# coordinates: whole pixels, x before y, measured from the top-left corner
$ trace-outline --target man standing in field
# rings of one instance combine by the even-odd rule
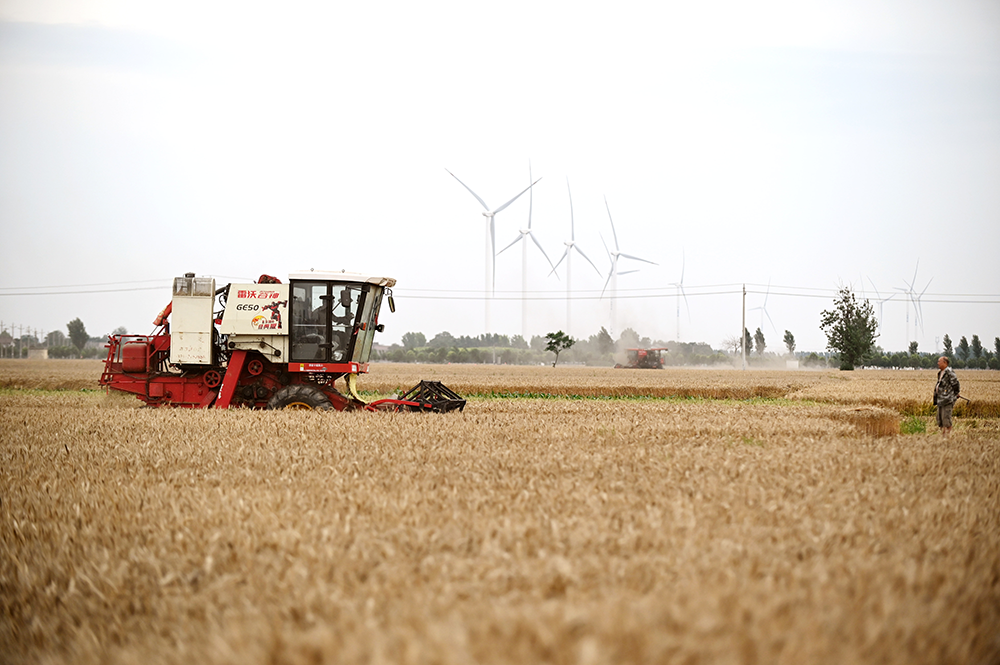
[[[934,403],[937,407],[937,423],[943,435],[946,439],[952,428],[952,411],[960,391],[960,384],[953,370],[947,357],[943,356],[938,359],[939,372],[934,392]]]

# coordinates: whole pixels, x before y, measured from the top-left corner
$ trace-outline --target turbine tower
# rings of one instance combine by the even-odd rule
[[[657,265],[656,263],[639,257],[621,252],[619,246],[615,229],[607,200],[605,195],[605,202],[613,234],[615,249],[612,253],[605,243],[605,247],[611,261],[611,266],[602,293],[602,297],[610,282],[612,288],[611,293],[611,333],[613,338],[617,326],[616,311],[617,291],[617,276],[637,271],[634,270],[622,272],[618,272],[618,261],[622,258],[630,259],[645,262],[653,265]]]
[[[506,208],[536,184],[540,178],[532,183],[524,190],[499,207],[491,210],[482,198],[450,171],[446,168],[446,171],[471,193],[484,209],[483,216],[487,219],[486,230],[485,290],[485,333],[491,334],[491,305],[495,284],[495,231],[494,216]]]
[[[566,333],[572,336],[571,311],[572,296],[571,279],[572,252],[576,252],[593,267],[600,277],[601,272],[591,260],[584,253],[575,242],[575,226],[571,192],[568,177],[567,180],[567,188],[569,199],[571,226],[571,240],[563,243],[566,247],[563,254],[552,269],[553,274],[565,259],[566,263]]]
[[[542,246],[533,233],[531,227],[532,220],[533,190],[529,195],[529,211],[527,228],[519,230],[519,234],[513,241],[498,252],[497,256],[518,243],[530,238],[542,253],[554,272],[555,268]],[[527,259],[528,243],[523,241],[522,248],[522,336],[526,341],[530,339],[527,330]],[[531,180],[531,170],[529,164],[529,183]]]

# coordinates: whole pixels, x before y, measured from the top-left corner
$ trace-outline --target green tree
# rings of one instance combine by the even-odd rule
[[[752,353],[753,345],[753,339],[748,330],[745,327],[744,331],[743,346],[743,353],[747,358]]]
[[[983,347],[979,338],[978,335],[973,335],[970,349],[972,354],[972,357],[978,359],[983,355]]]
[[[637,348],[641,346],[639,334],[632,328],[626,328],[621,334],[618,344],[619,344],[619,350],[623,350],[629,348]]]
[[[73,344],[81,353],[89,338],[84,325],[80,318],[76,318],[67,324],[68,335]]]
[[[947,333],[945,334],[943,340],[943,345],[944,349],[943,354],[946,358],[952,359],[954,355],[952,341]]]
[[[761,328],[758,327],[754,334],[754,340],[756,352],[758,356],[762,356],[766,347],[766,344],[764,335],[762,332]]]
[[[456,341],[453,335],[446,330],[435,335],[436,336],[429,341],[429,346],[436,349],[446,348],[444,349],[450,348],[456,345]]]
[[[965,336],[962,336],[956,349],[956,354],[960,360],[964,362],[969,358],[970,352],[970,346]]]
[[[603,354],[608,354],[614,352],[614,341],[609,332],[602,326],[599,332],[596,336],[596,340],[599,351]]]
[[[790,355],[793,354],[796,346],[794,335],[790,331],[786,330],[784,333],[784,337],[783,340]]]
[[[545,337],[547,341],[545,350],[555,354],[555,359],[553,363],[553,368],[557,364],[559,355],[561,351],[569,349],[577,342],[560,330],[554,333],[548,333]]]
[[[916,355],[918,351],[918,341],[910,341],[908,351],[909,355]]]
[[[839,291],[832,310],[824,310],[821,314],[820,329],[826,334],[828,342],[827,348],[839,352],[842,370],[851,370],[866,357],[871,354],[877,334],[877,323],[871,303],[866,298],[862,304],[858,302],[854,293],[849,287],[842,287]]]
[[[401,342],[405,350],[410,350],[426,346],[427,344],[425,335],[421,332],[405,332],[401,338]]]
[[[1000,337],[996,337],[995,340],[995,357],[996,357],[1000,358]]]
[[[127,335],[128,333],[127,328],[123,326],[118,326],[120,327],[115,328],[112,334],[115,335]]]

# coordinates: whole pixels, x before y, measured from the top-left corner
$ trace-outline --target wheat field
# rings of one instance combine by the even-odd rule
[[[153,410],[128,397],[92,392],[101,364],[50,362],[44,367],[13,361],[0,369],[0,661],[15,663],[954,663],[1000,663],[1000,419],[970,412],[945,442],[929,423],[926,433],[899,435],[899,421],[928,399],[934,372],[641,372],[564,368],[374,365],[360,387],[384,394],[432,378],[473,396],[463,413],[425,414]],[[996,372],[960,372],[964,393],[983,405],[1000,402]]]

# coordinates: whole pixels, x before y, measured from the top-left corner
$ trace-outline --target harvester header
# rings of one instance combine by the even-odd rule
[[[278,408],[446,411],[464,408],[465,401],[439,383],[422,382],[396,399],[379,400],[370,404],[361,399],[356,388],[357,375],[367,372],[375,333],[385,330],[379,319],[383,295],[394,312],[393,278],[341,271],[305,271],[291,274],[287,284],[266,274],[253,283],[231,283],[217,289],[215,279],[188,274],[174,279],[172,301],[154,320],[155,331],[149,335],[111,335],[101,384],[107,388],[133,393],[149,406]],[[347,394],[335,389],[335,381],[343,377]]]

